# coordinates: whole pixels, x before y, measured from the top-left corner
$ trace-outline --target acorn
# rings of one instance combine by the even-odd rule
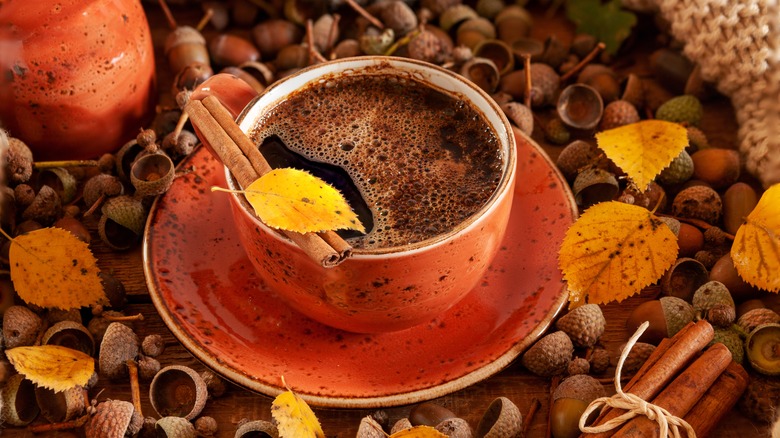
[[[456,416],[452,411],[438,404],[430,402],[426,402],[415,405],[410,411],[409,420],[413,426],[421,426],[419,425],[434,427],[438,424],[448,419],[455,418]]]
[[[567,334],[575,346],[579,347],[590,348],[598,341],[605,331],[606,323],[605,319],[600,307],[595,304],[585,304],[571,310],[557,321],[555,325],[557,329],[561,330]]]
[[[704,241],[703,233],[695,226],[685,223],[681,223],[678,235],[678,243],[679,251],[678,253],[680,257],[687,257],[689,258],[693,256],[699,251],[703,249]]]
[[[552,34],[546,38],[544,42],[544,51],[540,58],[540,61],[556,69],[557,69],[564,63],[568,56],[570,47],[553,34]]]
[[[144,207],[140,200],[126,195],[121,195],[110,199],[102,206],[102,215],[98,227],[98,231],[102,241],[114,249],[121,250],[128,249],[137,242],[143,232],[146,218],[146,212]]]
[[[530,108],[519,102],[510,102],[500,106],[506,116],[524,133],[530,137],[533,133],[534,121],[533,114]]]
[[[167,416],[159,419],[155,424],[155,429],[159,438],[197,438],[197,433],[195,428],[193,425],[188,419],[176,416]]]
[[[13,201],[15,202],[15,206],[22,208],[29,206],[35,198],[35,190],[31,186],[27,184],[21,183],[13,188]]]
[[[584,33],[579,33],[574,36],[571,45],[571,52],[576,55],[580,58],[583,58],[592,52],[599,40],[594,36],[590,34]]]
[[[735,307],[730,305],[721,303],[713,306],[704,313],[704,318],[708,321],[715,327],[719,327],[723,328],[731,326],[733,324],[736,317],[736,311]]]
[[[603,115],[604,109],[604,101],[596,89],[585,84],[572,84],[562,90],[558,99],[556,108],[559,116],[564,123],[573,128],[587,130],[595,128],[599,123]]]
[[[584,358],[579,357],[573,359],[569,364],[567,368],[567,375],[571,376],[579,374],[588,374],[590,371],[590,362]]]
[[[562,145],[569,142],[571,135],[570,131],[560,118],[556,117],[552,117],[544,126],[545,139],[551,143],[557,145]]]
[[[315,46],[320,52],[325,53],[331,50],[335,42],[339,40],[339,31],[338,26],[334,27],[335,19],[333,15],[327,13],[318,17],[314,22],[312,28],[312,38]],[[386,22],[385,25],[395,28]]]
[[[461,418],[452,418],[445,420],[435,426],[435,430],[450,438],[472,438],[473,436],[472,430],[467,421]]]
[[[629,375],[634,373],[639,370],[656,348],[656,346],[648,343],[640,342],[636,342],[631,350],[628,354],[624,362],[622,370],[623,375]]]
[[[198,436],[207,437],[211,437],[216,435],[218,430],[218,426],[217,422],[213,417],[207,416],[202,416],[195,420],[194,425]]]
[[[493,61],[485,58],[474,57],[461,66],[460,70],[460,74],[477,85],[481,89],[488,93],[493,93],[497,88],[500,76],[497,68]]]
[[[494,21],[497,33],[497,37],[511,45],[518,39],[529,36],[533,24],[533,20],[531,14],[519,4],[510,4],[505,7],[494,17]]]
[[[639,114],[635,106],[629,101],[620,99],[608,103],[604,108],[603,114],[599,124],[599,130],[607,130],[638,122],[640,119]]]
[[[217,375],[211,370],[204,370],[200,375],[204,382],[206,383],[209,396],[214,398],[218,398],[222,396],[227,389],[227,387],[224,380]]]
[[[519,59],[521,59],[525,56],[530,56],[532,62],[539,62],[539,60],[542,56],[544,52],[544,45],[539,39],[528,37],[519,37],[512,42],[511,47],[514,55]],[[524,81],[525,74],[524,70],[518,70],[518,77],[523,78],[520,80]]]
[[[149,398],[154,409],[160,416],[172,416],[183,417],[190,421],[199,415],[205,405],[208,393],[206,384],[197,372],[186,366],[170,365],[160,370],[155,376],[150,385]]]
[[[2,398],[2,416],[5,422],[13,426],[25,426],[32,422],[38,415],[40,410],[35,400],[35,385],[29,380],[25,379],[24,374],[14,374],[7,379],[0,394]]]
[[[126,362],[137,357],[139,349],[139,342],[137,336],[132,329],[121,323],[117,322],[112,322],[108,326],[100,344],[98,361],[100,374],[109,379],[119,379],[127,376],[128,372]]]
[[[253,40],[265,60],[275,58],[281,49],[288,46],[300,43],[303,39],[304,33],[302,28],[294,23],[283,19],[272,18],[262,21],[253,27],[252,32]]]
[[[144,355],[152,357],[156,357],[162,354],[165,348],[165,344],[164,340],[161,335],[157,334],[152,334],[146,336],[143,340],[141,346],[142,351]]]
[[[676,237],[679,235],[679,234],[681,223],[680,221],[674,218],[670,217],[660,217],[659,219],[671,230]]]
[[[668,186],[679,184],[681,184],[689,180],[694,174],[694,163],[690,155],[683,149],[678,156],[674,158],[670,164],[665,168],[661,172],[656,178],[659,183]]]
[[[629,102],[637,109],[643,108],[645,105],[645,92],[643,83],[639,76],[631,72],[627,77],[624,85],[623,92],[620,99]]]
[[[694,293],[700,286],[710,280],[708,272],[705,266],[698,261],[692,258],[683,257],[677,259],[672,266],[664,274],[660,282],[661,291],[664,295],[679,298],[687,302],[691,301]]]
[[[676,93],[682,92],[686,83],[694,68],[694,64],[679,51],[664,47],[653,52],[650,57],[650,66],[657,79],[666,87]]]
[[[738,402],[739,410],[749,418],[755,421],[767,424],[771,423],[776,417],[776,410],[778,405],[780,405],[780,380],[773,376],[765,376],[761,374],[752,373],[747,388]]]
[[[579,425],[580,418],[590,403],[595,399],[606,396],[603,386],[593,377],[584,374],[580,374],[564,379],[553,392],[550,414],[550,426],[553,438],[560,438],[576,437],[580,436]],[[597,411],[588,418],[587,422],[593,421],[597,415]]]
[[[498,397],[491,402],[479,422],[474,435],[477,438],[508,438],[521,436],[523,428],[523,420],[521,412],[518,408],[512,401],[505,397]]]
[[[756,308],[746,312],[737,319],[737,324],[745,333],[749,334],[759,326],[766,324],[780,324],[780,316],[774,310],[767,308]]]
[[[35,387],[35,396],[36,402],[40,409],[42,416],[52,423],[55,423],[72,420],[83,413],[85,407],[84,398],[84,389],[80,386],[75,386],[63,391],[56,392],[50,389],[41,386]]]
[[[8,147],[5,152],[4,156],[5,166],[5,172],[6,177],[11,184],[26,183],[32,177],[33,156],[31,151],[27,145],[21,140],[13,137],[8,137]]]
[[[382,426],[370,415],[361,419],[357,433],[356,438],[384,438],[387,436],[383,430]]]
[[[531,96],[532,106],[537,107],[555,104],[560,85],[560,77],[554,69],[546,64],[540,63],[531,63],[531,82],[532,80]],[[558,101],[559,109],[561,104],[559,99]]]
[[[135,189],[135,196],[155,196],[166,192],[171,185],[175,175],[175,170],[173,162],[168,155],[162,152],[147,154],[138,158],[132,165],[130,173],[130,179],[131,183]]]
[[[710,146],[706,134],[702,130],[697,127],[693,126],[686,127],[689,145],[686,148],[691,154],[697,151],[709,148]]]
[[[697,126],[701,123],[703,112],[703,108],[701,103],[695,96],[687,95],[681,95],[668,100],[659,107],[655,113],[655,117],[660,120]]]
[[[724,188],[729,186],[737,181],[740,175],[741,167],[739,152],[731,149],[715,148],[710,148],[695,152],[691,157],[693,164],[693,174],[696,179],[703,181],[716,190]]]
[[[675,196],[672,206],[672,214],[681,217],[702,220],[710,224],[717,224],[721,216],[722,210],[722,202],[720,196],[716,191],[709,187],[701,185],[696,185],[684,189]]]
[[[21,346],[30,346],[34,344],[36,340],[42,324],[41,318],[25,306],[15,305],[6,309],[3,315],[2,328],[5,348],[10,349]]]
[[[135,409],[132,403],[120,400],[107,400],[97,405],[96,412],[85,425],[85,429],[86,438],[121,438],[127,436],[133,436],[140,431],[143,424],[143,418]]]
[[[455,30],[463,23],[468,20],[478,18],[479,14],[474,9],[467,5],[463,4],[453,4],[453,5],[442,11],[439,17],[439,27],[446,32],[450,32],[451,30]]]
[[[621,97],[621,89],[616,76],[612,70],[607,68],[607,70],[595,72],[596,73],[591,75],[586,80],[578,79],[578,84],[585,85],[593,89],[605,104],[607,104]],[[578,78],[581,78],[585,75],[581,74]]]
[[[395,41],[395,34],[393,30],[389,28],[382,31],[366,32],[360,36],[359,41],[361,50],[367,55],[381,55],[386,52]],[[284,69],[283,67],[276,65],[280,70]]]
[[[77,322],[66,320],[54,324],[46,330],[41,340],[42,345],[56,345],[65,347],[82,352],[90,356],[94,355],[95,349],[95,343],[93,337],[86,327]]]
[[[697,314],[702,315],[708,310],[719,304],[735,307],[734,301],[729,291],[723,283],[716,281],[709,281],[697,289],[694,293],[692,300],[693,307]]]
[[[547,377],[562,374],[565,372],[572,357],[574,349],[573,343],[567,334],[562,331],[558,331],[546,335],[539,340],[522,355],[521,362],[527,369],[538,376]]]
[[[360,49],[360,45],[358,40],[351,38],[343,39],[337,43],[332,51],[332,55],[337,59],[358,56],[362,54]]]
[[[101,197],[106,198],[120,195],[124,192],[124,188],[119,178],[109,174],[102,173],[89,178],[86,182],[83,189],[83,197],[85,205],[89,208],[93,206]]]
[[[605,170],[598,168],[586,168],[579,173],[572,184],[572,190],[574,194],[577,205],[584,209],[601,202],[611,201],[617,197],[620,189],[615,175]]]
[[[278,438],[279,436],[277,427],[271,422],[263,420],[258,420],[254,421],[250,421],[242,424],[236,429],[235,438],[252,438],[257,437]]]
[[[141,355],[138,360],[138,372],[140,380],[145,381],[151,381],[157,374],[161,370],[161,366],[160,362],[156,359],[148,356]]]
[[[56,220],[62,215],[62,202],[59,196],[55,190],[45,184],[40,188],[33,201],[22,213],[22,220],[32,220],[44,225],[52,224]]]
[[[569,181],[573,181],[579,171],[595,163],[602,153],[598,147],[583,140],[574,140],[565,147],[560,153],[556,161],[556,165],[558,168]]]
[[[740,226],[744,223],[745,219],[752,211],[758,203],[758,196],[755,190],[748,184],[741,182],[736,182],[729,187],[722,196],[723,208],[723,216],[724,230],[731,234],[736,234]]]
[[[383,4],[379,13],[379,19],[387,28],[392,28],[396,36],[401,37],[418,27],[418,20],[414,10],[404,2],[400,0],[392,0]]]
[[[654,300],[646,301],[635,308],[626,320],[626,330],[633,333],[647,320],[650,324],[640,338],[641,342],[657,345],[662,339],[673,336],[686,325],[693,320],[695,313],[692,306],[680,298],[669,296]]]
[[[720,327],[715,327],[713,340],[711,341],[709,345],[720,343],[724,344],[728,348],[732,355],[732,359],[737,363],[741,365],[743,364],[744,360],[746,344],[738,331],[730,327],[726,328]]]
[[[58,219],[53,223],[53,227],[60,228],[68,231],[83,242],[89,244],[91,240],[91,236],[88,228],[79,220],[73,217],[63,216]]]
[[[736,315],[738,319],[740,318],[748,312],[755,309],[766,309],[767,307],[763,301],[763,300],[757,298],[753,298],[747,300],[740,303],[736,306]],[[749,333],[747,330],[745,333]],[[739,321],[736,323],[739,324]]]
[[[60,198],[63,205],[70,203],[75,199],[77,192],[77,182],[75,177],[65,168],[49,168],[39,172],[37,179],[37,184],[42,186],[45,185],[50,187],[55,190]]]
[[[609,353],[606,349],[602,348],[594,348],[589,359],[589,372],[593,374],[602,374],[609,368],[610,364],[610,357]]]
[[[409,57],[420,60],[437,64],[443,63],[450,55],[453,48],[452,41],[448,35],[435,31],[432,26],[428,26],[410,40],[407,49]]]
[[[210,56],[213,63],[220,66],[236,66],[246,62],[259,61],[261,53],[252,42],[242,37],[231,34],[221,34],[212,38],[208,45]]]

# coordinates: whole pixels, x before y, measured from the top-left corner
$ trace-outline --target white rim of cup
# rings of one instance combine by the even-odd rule
[[[272,108],[292,92],[314,82],[325,82],[328,75],[361,74],[374,69],[381,73],[390,73],[398,75],[407,75],[412,79],[424,82],[450,95],[460,96],[471,101],[493,127],[502,147],[503,159],[502,177],[495,191],[480,209],[448,231],[424,240],[404,245],[371,249],[353,248],[352,258],[388,257],[406,255],[410,252],[427,250],[448,242],[452,237],[478,226],[484,217],[497,208],[499,201],[510,194],[514,187],[516,168],[516,147],[513,131],[507,118],[496,102],[484,91],[475,84],[460,75],[433,64],[413,59],[388,56],[360,56],[335,60],[304,68],[274,83],[250,102],[238,116],[237,122],[244,133],[250,135],[257,120],[267,108]],[[232,193],[238,203],[248,212],[255,225],[263,229],[280,241],[295,246],[291,241],[258,219],[242,194]],[[225,167],[226,180],[231,191],[241,189],[230,173],[229,169]]]

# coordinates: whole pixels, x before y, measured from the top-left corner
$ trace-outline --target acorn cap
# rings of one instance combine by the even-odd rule
[[[33,345],[41,328],[41,318],[25,306],[18,305],[14,305],[5,310],[2,321],[3,327],[3,335],[5,348],[9,349],[21,346],[28,346]]]
[[[368,415],[368,416],[362,418],[355,438],[384,438],[387,436],[383,430],[381,426],[372,416]]]
[[[129,196],[124,195],[115,197],[110,199],[103,205],[102,210],[103,215],[120,225],[138,235],[142,234],[145,223],[146,213],[142,203],[138,200]]]
[[[524,133],[529,136],[532,135],[534,124],[533,114],[530,108],[519,102],[509,102],[500,106],[507,117]]]
[[[117,322],[113,322],[108,325],[100,345],[99,354],[99,366],[100,374],[110,379],[116,379],[124,377],[128,375],[126,361],[135,359],[139,351],[139,341],[137,336],[132,329],[121,323]]]
[[[667,327],[667,334],[669,338],[673,336],[694,319],[695,312],[692,306],[687,302],[680,298],[668,296],[659,299],[663,312]]]
[[[120,400],[108,400],[97,405],[96,413],[92,416],[85,426],[85,432],[86,438],[122,438],[126,436],[133,436],[140,430],[143,423],[143,417],[135,411],[133,404],[129,402]]]
[[[672,206],[672,215],[681,217],[702,220],[710,224],[717,224],[722,214],[722,201],[719,194],[713,189],[709,187],[701,185],[698,185],[682,189],[675,197]]]
[[[595,374],[600,374],[605,372],[609,368],[610,364],[610,354],[606,349],[602,348],[595,348],[592,352],[589,360],[590,366],[589,372]]]
[[[714,336],[709,345],[720,343],[724,344],[728,348],[732,355],[732,359],[737,363],[741,365],[744,361],[746,343],[742,339],[740,335],[737,331],[730,328],[726,328],[714,327]]]
[[[204,407],[208,396],[208,392],[206,384],[199,374],[191,368],[186,366],[172,365],[160,370],[155,376],[150,385],[149,392],[149,398],[153,408],[161,416],[178,416],[191,420],[198,416]]]
[[[87,207],[88,208],[95,204],[100,198],[102,196],[110,197],[117,196],[123,193],[124,188],[119,178],[109,174],[102,173],[89,178],[86,182],[83,189],[83,196],[84,202]]]
[[[82,414],[85,408],[84,397],[84,389],[80,386],[75,386],[63,391],[57,392],[50,389],[39,386],[35,388],[35,395],[36,401],[41,411],[41,415],[50,422],[55,423],[71,420]]]
[[[37,416],[40,410],[36,402],[34,393],[35,385],[21,374],[15,374],[8,378],[0,394],[2,401],[2,413],[6,423],[15,426],[25,426],[33,421]]]
[[[492,93],[496,90],[499,83],[500,77],[498,69],[494,62],[490,59],[478,57],[473,57],[464,63],[460,69],[460,74],[473,82],[484,91],[488,93]]]
[[[600,149],[593,144],[582,140],[574,140],[563,148],[556,161],[556,165],[559,169],[569,181],[573,181],[579,171],[596,162],[601,154]]]
[[[246,438],[266,435],[271,438],[278,438],[279,435],[277,427],[271,422],[263,420],[258,420],[252,421],[243,424],[238,427],[235,434],[235,438]]]
[[[661,290],[665,295],[680,298],[687,302],[692,300],[693,295],[695,291],[709,280],[709,273],[706,267],[702,263],[695,259],[686,257],[681,257],[676,260],[672,266],[664,274],[660,282]]]
[[[0,165],[5,165],[6,175],[10,183],[24,183],[28,181],[32,175],[33,154],[29,148],[22,140],[12,137],[8,137],[8,147],[4,154],[4,163],[0,162]]]
[[[599,123],[599,130],[607,130],[638,122],[640,118],[639,114],[635,106],[630,101],[620,99],[608,103],[604,108],[602,117]]]
[[[146,356],[141,356],[138,361],[138,372],[140,380],[145,381],[151,381],[159,372],[161,368],[160,362],[156,359],[152,357]]]
[[[765,375],[769,375],[773,376],[780,375],[780,354],[776,353],[780,350],[780,324],[776,323],[768,323],[760,325],[750,332],[745,343],[746,352],[751,365],[757,371]]]
[[[195,428],[191,422],[185,418],[173,416],[160,418],[156,423],[155,428],[158,437],[175,438],[196,438],[197,434]]]
[[[703,113],[703,107],[699,100],[695,96],[687,95],[673,97],[661,105],[656,111],[655,118],[666,121],[680,123],[685,123],[689,125],[698,126],[701,121]]]
[[[737,324],[746,334],[750,334],[756,328],[764,324],[776,324],[780,323],[780,316],[774,310],[767,308],[756,308],[746,312],[737,320]]]
[[[59,168],[50,168],[41,171],[38,176],[38,184],[47,185],[54,189],[58,194],[63,204],[67,204],[75,199],[77,191],[77,182],[75,177],[65,168],[57,167]]]
[[[526,368],[533,373],[542,377],[546,377],[563,374],[566,370],[573,354],[574,348],[572,341],[566,333],[562,331],[558,331],[546,335],[538,341],[522,356],[521,361]]]
[[[494,38],[480,41],[473,49],[474,56],[486,58],[492,60],[498,69],[500,77],[514,70],[515,63],[514,60],[515,56],[511,47],[503,41]]]
[[[573,342],[575,346],[588,348],[593,346],[603,334],[606,326],[606,322],[600,307],[595,304],[586,304],[571,310],[556,322],[556,328],[565,332]]]
[[[472,438],[473,434],[470,426],[466,420],[457,417],[455,418],[447,419],[435,426],[435,430],[450,438]]]
[[[560,77],[556,71],[547,64],[539,63],[531,63],[531,72],[532,88],[531,92],[532,104],[535,107],[554,104],[560,87]]]
[[[480,420],[476,429],[475,436],[481,438],[508,438],[520,436],[522,432],[522,415],[519,409],[512,401],[505,397],[498,397],[492,401]]]
[[[165,42],[164,51],[166,55],[177,46],[185,44],[206,45],[206,41],[201,32],[190,26],[179,26],[168,34]]]
[[[634,343],[634,345],[623,364],[622,373],[625,375],[631,374],[638,371],[655,349],[657,347],[651,344],[640,342]],[[624,348],[625,346],[620,349]]]
[[[142,351],[144,355],[152,357],[156,357],[163,353],[165,348],[165,344],[164,340],[161,335],[157,334],[152,334],[146,336],[143,340],[141,346]]]
[[[130,176],[131,183],[135,189],[136,196],[155,196],[166,192],[173,182],[175,171],[173,161],[164,153],[155,153],[145,155],[137,159],[131,167]]]
[[[755,421],[768,424],[775,420],[777,406],[780,405],[780,380],[775,377],[770,377],[759,374],[751,374],[747,388],[738,402],[739,410],[749,418]]]
[[[400,419],[394,423],[392,428],[390,428],[390,435],[399,432],[403,430],[410,429],[413,427],[411,421],[405,417]]]
[[[88,329],[78,322],[68,320],[64,320],[56,323],[46,330],[40,342],[44,345],[58,345],[80,351],[90,356],[94,355],[95,349],[95,344],[94,339]]]
[[[620,190],[619,184],[615,175],[608,171],[597,168],[586,168],[577,175],[572,185],[572,190],[574,194],[577,205],[585,209],[595,204],[613,200],[618,194]]]
[[[695,311],[703,314],[703,312],[712,308],[717,304],[725,304],[734,307],[735,305],[734,301],[730,293],[724,284],[718,281],[709,281],[698,288],[694,293],[692,300],[692,304]]]
[[[50,225],[62,215],[62,202],[58,193],[51,187],[45,185],[40,188],[33,201],[22,213],[22,220],[32,220],[44,225]]]
[[[579,374],[567,378],[561,381],[553,394],[553,401],[563,398],[570,398],[582,401],[588,404],[597,398],[606,396],[606,393],[601,383],[591,376],[583,374]]]
[[[660,184],[671,185],[681,184],[689,180],[694,175],[694,164],[690,155],[683,149],[678,156],[673,159],[669,166],[663,169],[656,179]]]
[[[678,236],[680,231],[681,223],[680,221],[674,218],[665,216],[659,218],[663,223],[667,225],[671,231],[676,235],[674,236]]]
[[[570,376],[581,374],[588,374],[590,370],[590,362],[586,359],[582,357],[578,357],[571,360],[567,368],[567,374]]]

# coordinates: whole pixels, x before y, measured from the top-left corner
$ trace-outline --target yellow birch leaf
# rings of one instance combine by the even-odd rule
[[[737,231],[731,250],[731,256],[738,273],[747,282],[762,289],[780,293],[780,184],[775,184],[765,191],[753,211],[746,217],[744,222]]]
[[[427,426],[416,426],[411,428],[396,432],[389,436],[389,438],[446,438],[448,436],[438,431],[434,428]]]
[[[257,179],[244,190],[244,194],[262,222],[273,228],[302,233],[344,229],[365,230],[362,224],[340,192],[322,180],[304,171],[288,168],[274,170]]]
[[[588,209],[567,231],[559,253],[559,265],[568,284],[570,306],[575,307],[584,304],[586,297],[588,303],[602,304],[614,300],[620,301],[640,291],[644,287],[658,280],[675,261],[678,251],[677,240],[672,230],[645,208],[615,201],[599,203]]]
[[[688,144],[687,131],[682,125],[675,123],[658,120],[645,120],[639,122],[600,132],[596,134],[597,144],[613,162],[625,172],[641,191],[645,190],[648,184],[682,152]]]
[[[85,242],[81,241],[71,233],[61,228],[44,228],[13,238],[9,253],[11,278],[18,294],[25,302],[46,308],[58,308],[66,310],[105,302],[106,298],[100,277],[96,259]]]
[[[8,359],[18,372],[37,385],[59,392],[67,390],[78,385],[85,386],[94,372],[94,358],[80,351],[56,345],[44,345],[42,346],[34,346],[18,347],[5,351]]]
[[[273,402],[271,411],[273,419],[276,421],[280,438],[325,438],[324,433],[316,416],[304,400],[287,388],[289,390],[281,394],[276,397]]]

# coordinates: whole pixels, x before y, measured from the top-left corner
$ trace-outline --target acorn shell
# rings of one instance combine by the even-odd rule
[[[120,400],[108,400],[97,405],[97,412],[90,418],[85,427],[85,432],[86,438],[122,438],[126,436],[133,436],[140,430],[143,423],[143,418],[140,414],[136,412],[132,403]]]
[[[98,231],[101,238],[109,247],[116,249],[121,250],[130,248],[142,235],[146,217],[146,211],[141,201],[129,196],[124,195],[109,199],[102,207],[102,215],[98,227]]]
[[[37,403],[41,411],[41,415],[49,421],[53,423],[61,422],[70,420],[82,414],[85,408],[84,397],[84,389],[80,386],[72,387],[64,391],[56,392],[50,389],[39,386],[35,388],[35,395]]]
[[[123,145],[116,154],[116,173],[119,178],[124,181],[129,182],[129,175],[132,164],[139,155],[145,149],[140,145],[139,145],[136,139],[132,139]]]
[[[737,323],[744,332],[749,334],[758,327],[764,324],[780,324],[780,316],[774,310],[767,308],[758,308],[747,311],[737,319]]]
[[[198,416],[204,407],[208,396],[207,386],[205,382],[197,372],[187,366],[170,365],[160,370],[155,376],[151,383],[149,391],[149,398],[154,409],[160,416],[170,416],[183,417],[190,421]]]
[[[279,435],[277,427],[271,422],[263,420],[258,420],[245,423],[238,427],[234,437],[237,438],[264,437],[264,435],[270,438],[278,438]]]
[[[614,174],[598,168],[589,168],[580,172],[576,177],[572,186],[572,190],[574,194],[577,205],[585,209],[597,203],[612,200],[619,194],[619,184]]]
[[[476,429],[475,436],[482,438],[509,438],[521,436],[523,422],[522,415],[518,408],[512,401],[505,397],[498,397],[492,401],[480,420]]]
[[[387,436],[383,430],[382,426],[372,417],[370,415],[362,418],[355,438],[384,438]]]
[[[116,379],[124,377],[128,375],[126,363],[129,360],[135,359],[139,351],[139,341],[137,336],[132,329],[121,323],[117,322],[112,322],[107,328],[102,340],[98,359],[100,374],[110,379]]]
[[[163,153],[146,154],[138,159],[132,164],[130,175],[131,184],[135,187],[135,194],[138,196],[155,196],[166,192],[173,182],[175,174],[175,166],[169,156]]]
[[[155,424],[155,428],[158,437],[175,438],[196,438],[197,434],[196,430],[192,423],[187,419],[175,416],[169,416],[159,419]]]
[[[583,84],[572,84],[563,89],[558,99],[556,108],[561,120],[569,126],[578,129],[586,130],[595,128],[598,124],[603,114],[604,107],[604,103],[601,96],[597,90],[590,86]]]
[[[521,359],[522,364],[530,371],[539,376],[546,377],[561,374],[565,372],[573,354],[574,348],[572,341],[566,333],[562,331],[558,331],[546,335],[540,339],[524,353]]]
[[[493,61],[486,58],[475,57],[464,63],[460,70],[460,74],[469,80],[473,82],[480,88],[486,92],[492,94],[497,89],[500,77],[498,69]]]
[[[595,304],[587,304],[574,308],[556,322],[556,328],[565,332],[568,334],[575,346],[588,348],[594,346],[605,330],[606,326],[606,322],[600,307]]]
[[[463,4],[458,4],[448,8],[439,16],[439,27],[443,30],[448,32],[467,20],[478,18],[479,14],[474,9],[467,5]]]
[[[703,264],[697,260],[692,258],[683,257],[677,259],[673,265],[664,274],[660,282],[661,291],[667,296],[676,297],[691,302],[694,292],[709,279],[709,272]]]
[[[94,355],[95,349],[95,341],[88,329],[81,324],[73,321],[64,320],[56,323],[46,330],[40,342],[44,345],[58,345],[80,351],[90,356]]]
[[[497,66],[500,77],[514,70],[514,57],[513,48],[503,41],[496,39],[486,39],[477,44],[473,50],[474,56],[490,59]]]
[[[765,375],[775,376],[780,374],[780,357],[777,353],[780,348],[780,324],[776,323],[769,323],[760,325],[750,332],[745,342],[745,351],[752,367],[757,371]]]
[[[6,423],[15,426],[25,426],[30,423],[36,418],[40,411],[35,399],[35,385],[29,380],[25,379],[23,374],[15,374],[8,379],[0,395],[2,396],[3,416]]]
[[[21,346],[29,346],[34,344],[41,326],[41,318],[25,306],[15,305],[6,309],[3,315],[3,335],[5,348],[9,349]]]
[[[77,182],[75,177],[65,168],[52,168],[41,171],[38,177],[38,185],[47,185],[53,188],[58,194],[63,204],[67,204],[75,199],[77,192]]]

